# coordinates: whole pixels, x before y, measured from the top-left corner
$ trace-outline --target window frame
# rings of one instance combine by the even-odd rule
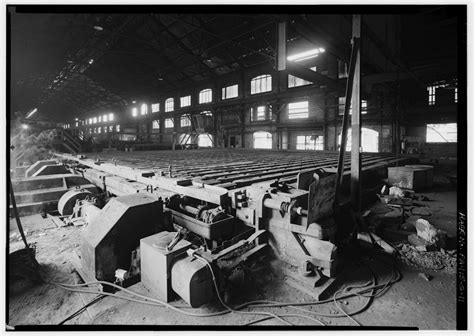
[[[212,88],[208,88],[201,90],[198,95],[198,100],[199,104],[205,104],[212,103],[213,99],[213,92]],[[209,97],[207,97],[208,95],[209,92]],[[206,99],[209,98],[209,100]]]
[[[231,85],[224,87],[222,87],[222,94],[221,98],[222,100],[226,100],[236,98],[238,98],[239,94],[239,87],[238,83],[236,84]],[[229,96],[229,92],[233,92],[232,88],[233,88],[236,87],[235,92],[235,96]]]
[[[188,114],[184,114],[180,116],[180,127],[182,128],[187,127],[191,127],[191,116]],[[183,121],[186,124],[184,125],[183,126]]]
[[[168,129],[173,129],[174,127],[174,118],[170,117],[172,118],[165,118],[165,127],[163,128]],[[169,122],[171,122],[171,125],[168,125]]]
[[[287,104],[287,115],[289,120],[302,119],[308,119],[309,117],[309,100],[298,100],[300,101],[295,101]],[[301,104],[299,103],[306,103],[306,111],[304,112],[291,112],[291,105],[297,104]],[[305,116],[298,116],[302,114],[305,114]]]
[[[174,98],[172,97],[165,99],[165,113],[172,112],[174,111]]]
[[[180,107],[182,107],[180,108],[187,107],[191,106],[191,95],[187,95],[187,96],[180,97]],[[185,103],[187,99],[188,101],[188,102],[185,106],[183,103],[183,100],[185,100]]]
[[[251,79],[250,84],[251,88],[250,93],[252,95],[270,92],[274,89],[273,88],[272,82],[273,78],[271,74],[262,74]]]
[[[154,113],[160,112],[160,103],[158,102],[159,103],[155,103],[151,104],[151,112]]]

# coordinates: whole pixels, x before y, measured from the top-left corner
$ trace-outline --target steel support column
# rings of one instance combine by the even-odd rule
[[[278,31],[277,35],[278,47],[277,52],[276,67],[278,71],[281,71],[286,70],[286,37],[286,33],[287,31],[286,26],[286,22],[279,22],[278,25]]]
[[[335,206],[340,205],[340,192],[343,180],[344,168],[344,159],[347,140],[348,121],[349,121],[350,102],[352,101],[353,88],[357,59],[360,55],[359,50],[359,38],[353,38],[352,43],[351,62],[350,60],[349,72],[346,86],[345,99],[344,112],[342,122],[341,139],[341,143],[339,151],[337,171],[337,179],[335,195]],[[337,132],[335,132],[336,136],[336,144],[337,142]]]
[[[352,116],[351,120],[352,130],[351,159],[351,196],[352,206],[355,213],[357,216],[359,214],[361,207],[361,154],[361,120],[360,97],[361,78],[360,73],[360,44],[359,47],[356,51],[357,52],[352,95]],[[352,25],[353,40],[358,39],[360,42],[361,32],[361,15],[353,15],[353,27]]]

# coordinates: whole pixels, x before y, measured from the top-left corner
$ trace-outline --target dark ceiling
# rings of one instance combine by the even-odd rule
[[[184,87],[192,86],[204,80],[213,80],[220,75],[274,61],[276,38],[276,23],[283,18],[289,21],[288,35],[289,47],[321,41],[328,52],[336,54],[340,58],[348,58],[350,51],[350,16],[337,16],[249,14],[185,14],[129,13],[93,14],[76,13],[68,14],[16,13],[14,7],[10,7],[11,67],[11,81],[10,86],[11,108],[10,113],[25,113],[38,106],[49,119],[59,120],[70,112],[80,117],[94,110],[122,108],[133,100],[152,97]],[[447,62],[456,56],[456,17],[446,11],[429,9],[402,19],[401,44],[406,52],[402,53],[404,65],[417,66],[428,58],[436,59],[440,62]],[[445,40],[442,48],[435,41]],[[372,30],[379,34],[375,22]],[[378,37],[383,41],[383,34]]]

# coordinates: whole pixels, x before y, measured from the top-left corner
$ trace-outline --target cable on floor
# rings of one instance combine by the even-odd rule
[[[71,291],[109,296],[140,303],[168,308],[183,314],[196,317],[210,317],[222,315],[232,312],[251,315],[268,315],[263,319],[257,321],[262,321],[275,318],[286,324],[292,325],[289,322],[283,319],[283,315],[279,315],[269,312],[255,311],[257,312],[242,312],[240,310],[246,307],[252,308],[261,307],[282,307],[286,306],[310,314],[332,318],[337,317],[349,317],[357,314],[365,310],[370,304],[372,298],[378,297],[384,294],[393,283],[398,282],[401,276],[392,263],[392,276],[390,280],[385,283],[378,285],[374,283],[375,280],[362,285],[344,287],[345,291],[351,290],[355,288],[360,288],[372,283],[372,286],[337,297],[340,291],[334,293],[338,300],[356,296],[362,296],[369,299],[364,306],[352,312],[348,312],[342,311],[344,314],[337,315],[320,313],[297,307],[300,306],[314,305],[334,302],[334,297],[331,299],[308,302],[281,302],[265,300],[253,301],[245,303],[233,308],[225,304],[220,296],[214,273],[210,264],[203,257],[195,256],[210,268],[219,301],[227,309],[219,312],[203,314],[199,314],[185,311],[179,308],[191,308],[189,307],[178,307],[174,305],[136,293],[111,282],[103,281],[96,281],[79,284],[63,284],[52,281],[50,283]],[[119,295],[114,293],[108,293],[100,291],[93,291],[78,289],[76,288],[87,286],[92,284],[101,284],[114,287],[132,295],[142,298],[144,300],[135,299],[131,297]],[[291,316],[297,316],[305,318],[312,318],[307,316],[299,314],[291,314]],[[323,324],[320,320],[312,319],[318,323]],[[382,288],[379,292],[375,293],[378,288]],[[363,295],[370,291],[370,295]],[[254,321],[249,324],[258,323],[259,322]],[[375,278],[374,272],[369,268]]]
[[[135,302],[151,305],[169,308],[186,315],[198,317],[209,317],[223,315],[229,313],[229,309],[215,313],[199,314],[184,311],[172,305],[134,292],[115,284],[104,281],[94,281],[89,283],[77,284],[66,284],[52,283],[64,289],[72,291],[93,294],[101,294]],[[332,302],[332,298],[326,300],[307,302],[284,302],[286,303],[264,300],[248,302],[234,308],[234,310],[239,310],[245,307],[272,307],[314,305]],[[122,296],[117,294],[98,291],[92,291],[77,289],[75,287],[82,287],[98,283],[115,287],[133,295],[144,298],[146,300],[140,300],[125,296]],[[398,277],[384,284],[377,285],[344,295],[338,298],[339,300],[346,298],[353,297],[366,292],[395,283],[400,277],[397,271]],[[346,317],[346,315],[340,315],[324,314],[302,309],[298,309],[318,316],[333,317]],[[346,314],[350,315],[354,315],[367,308],[365,306],[355,311]],[[267,316],[269,318],[273,318],[273,316]],[[253,312],[248,312],[249,314],[253,314]],[[353,288],[353,286],[347,288]],[[268,314],[266,311],[264,314]]]
[[[212,267],[209,262],[205,259],[199,256],[195,255],[196,259],[206,264],[210,271],[212,275],[213,282],[217,295],[218,298],[222,306],[233,312],[246,315],[252,314],[253,315],[257,314],[262,314],[267,315],[270,317],[275,318],[288,325],[293,325],[279,316],[275,314],[267,312],[244,312],[236,310],[227,305],[222,299],[220,295],[215,276]]]
[[[97,302],[106,297],[105,295],[100,295],[88,303],[84,305],[78,310],[70,315],[59,323],[58,324],[58,325],[62,325],[66,322],[78,316],[90,306]]]

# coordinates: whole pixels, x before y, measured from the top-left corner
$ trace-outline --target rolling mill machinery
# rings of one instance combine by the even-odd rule
[[[92,164],[88,161],[76,159],[75,168],[81,171],[82,175],[107,192],[97,195],[79,188],[63,195],[58,204],[58,209],[65,221],[82,221],[85,225],[82,234],[81,258],[83,278],[117,282],[125,286],[139,281],[159,299],[168,302],[175,300],[176,294],[193,307],[198,307],[211,301],[215,295],[215,286],[222,293],[227,294],[228,281],[234,270],[272,251],[276,257],[297,268],[296,278],[304,277],[311,290],[322,291],[335,275],[338,263],[337,247],[334,243],[335,225],[332,219],[332,205],[334,198],[335,176],[326,174],[321,170],[306,170],[298,174],[297,183],[292,185],[279,181],[263,182],[244,187],[228,190],[181,178],[173,179],[134,169],[129,170],[112,164]],[[119,187],[127,181],[127,188]],[[103,290],[113,290],[104,286]]]

